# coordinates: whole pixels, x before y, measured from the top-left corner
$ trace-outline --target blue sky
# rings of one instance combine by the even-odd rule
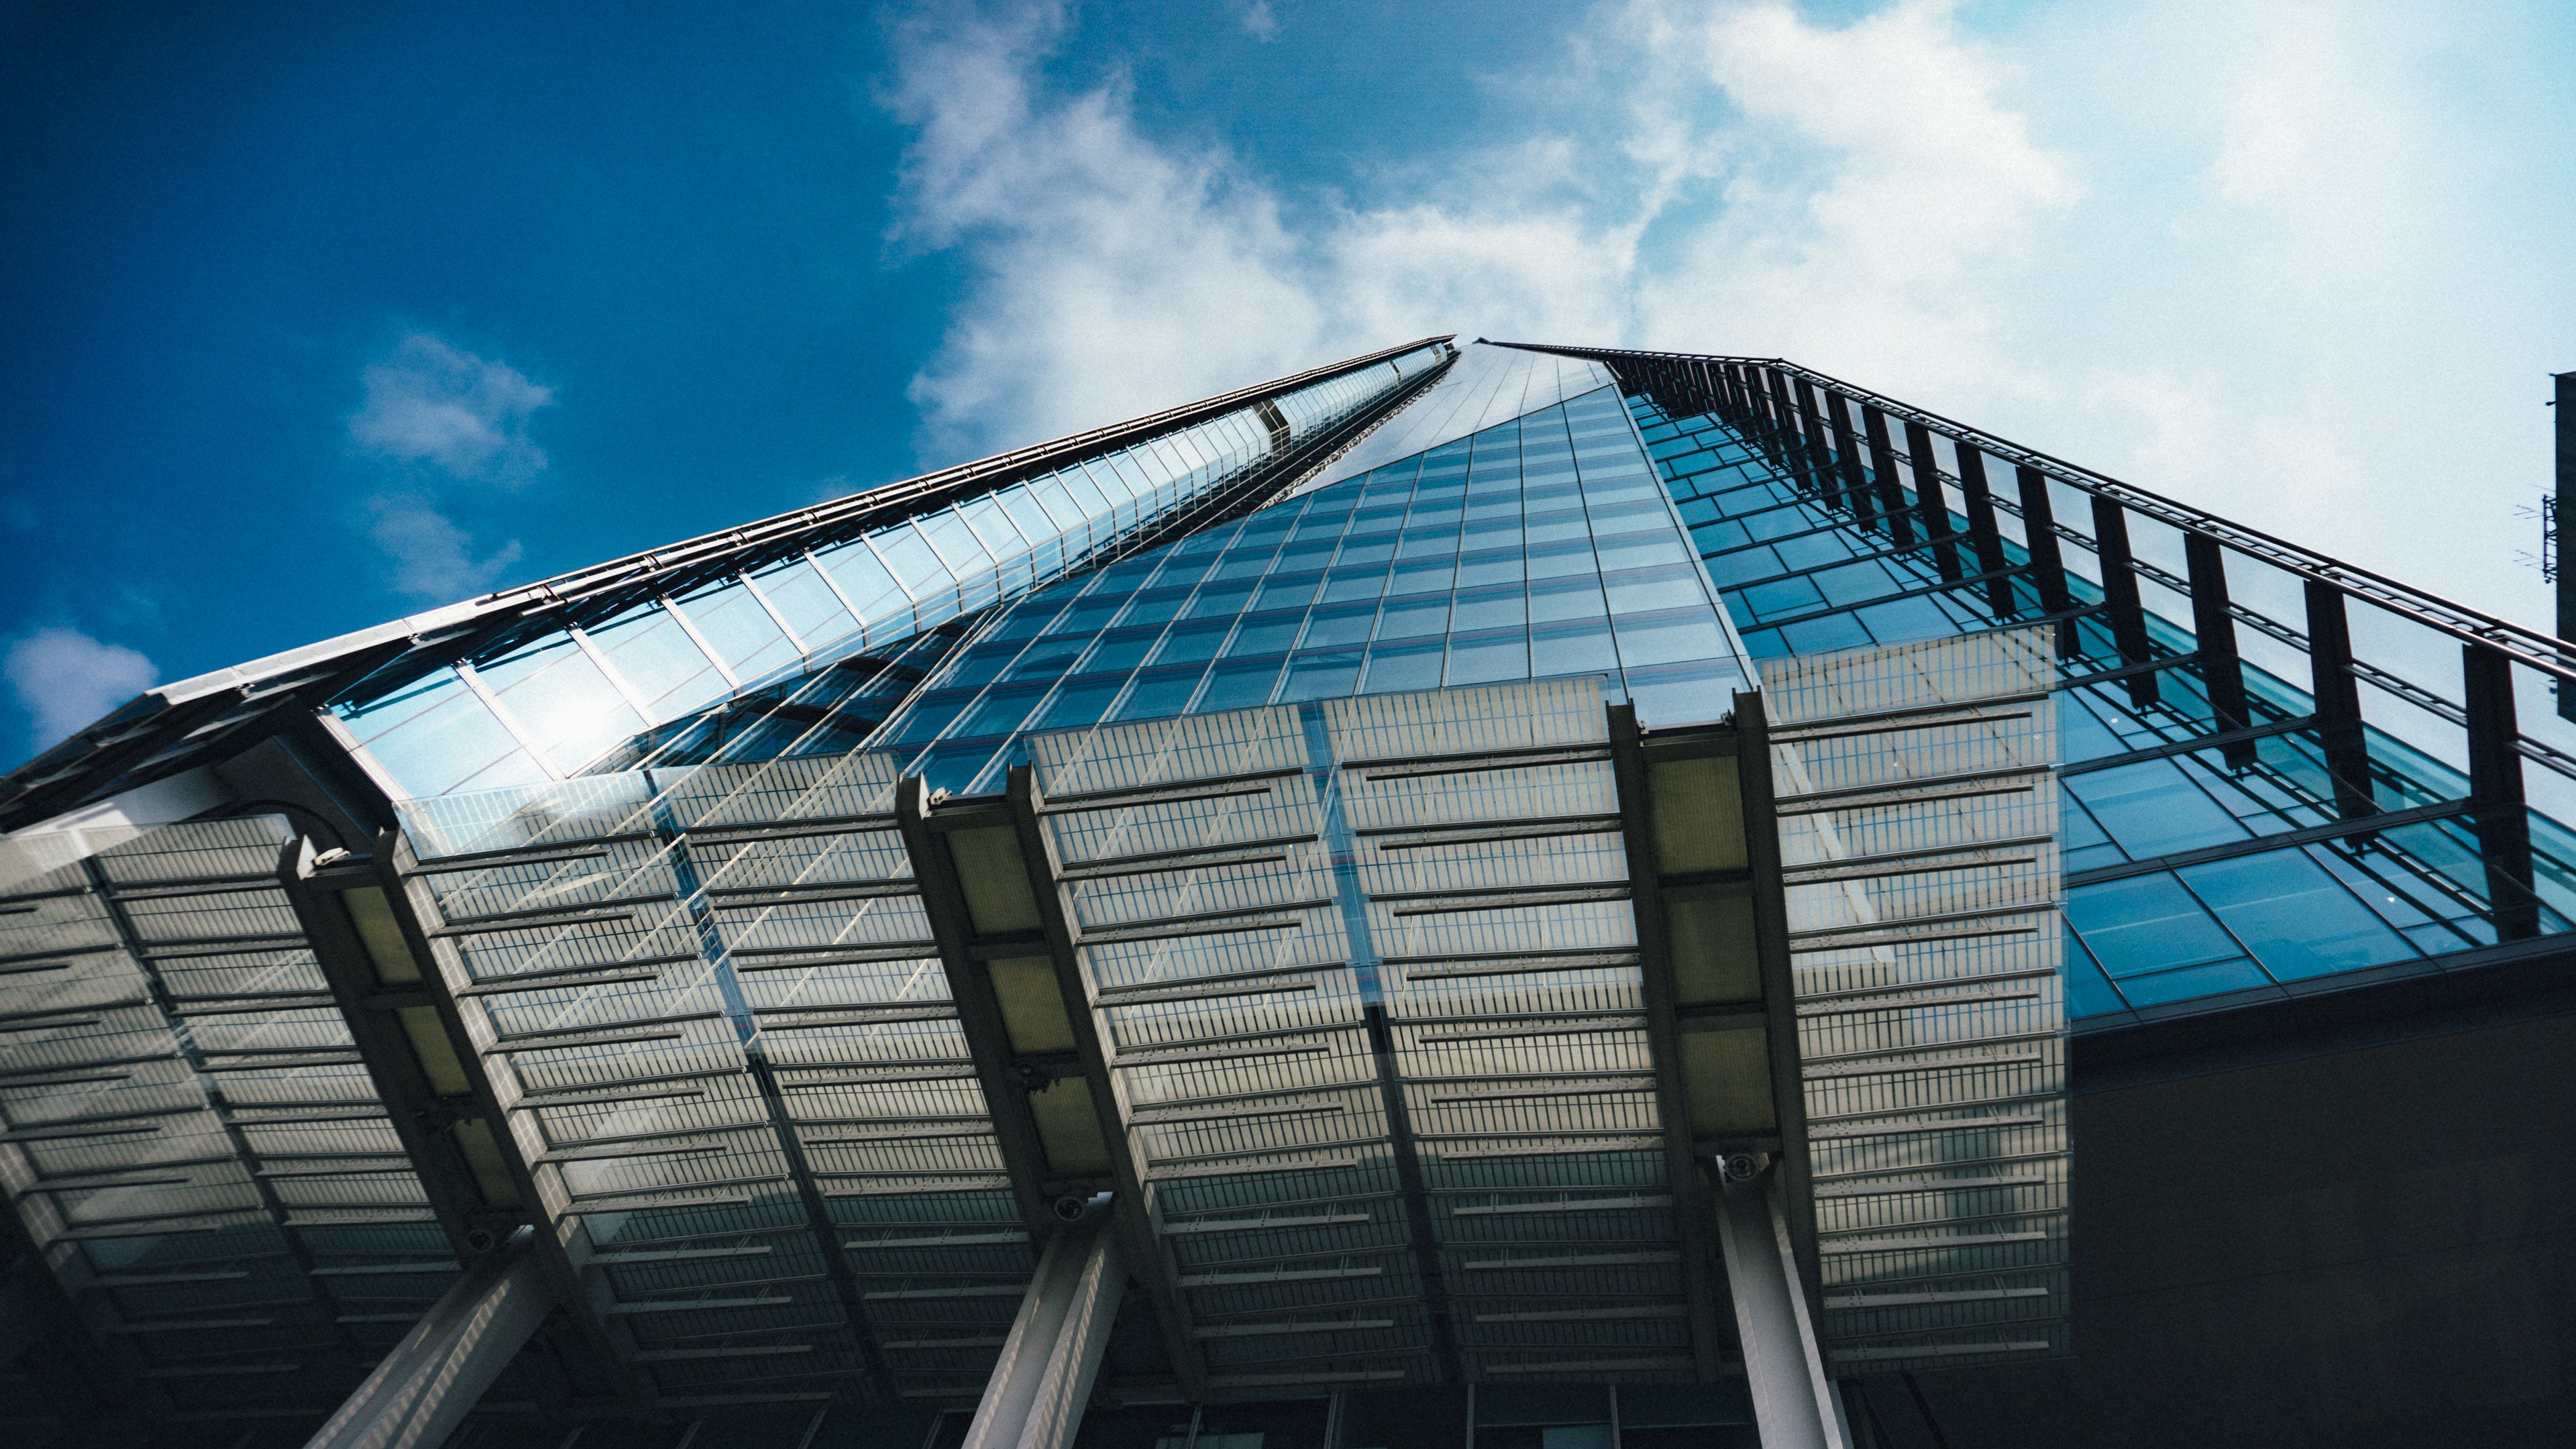
[[[0,755],[19,758],[139,689],[434,604],[1433,331],[1786,355],[2534,624],[2549,618],[2539,577],[2513,563],[2548,471],[2546,372],[2576,366],[2576,13],[2561,4],[1684,4],[1370,4],[1291,0],[1081,6],[222,6],[0,6],[0,615]]]

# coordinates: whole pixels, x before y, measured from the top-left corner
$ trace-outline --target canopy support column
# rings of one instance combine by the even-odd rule
[[[1127,1278],[1108,1203],[1096,1198],[1081,1218],[1050,1236],[964,1441],[964,1449],[1061,1449],[1072,1442],[1087,1406]]]
[[[540,1260],[531,1247],[535,1229],[523,1226],[500,1248],[476,1260],[309,1441],[307,1449],[438,1449],[545,1319],[552,1306]]]
[[[1835,1385],[1827,1376],[1804,1294],[1800,1290],[1776,1173],[1766,1173],[1751,1181],[1724,1181],[1716,1217],[1760,1439],[1766,1449],[1851,1449],[1852,1442]]]

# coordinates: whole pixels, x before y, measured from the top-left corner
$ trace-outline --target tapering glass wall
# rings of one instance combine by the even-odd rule
[[[995,790],[1021,733],[1296,701],[1543,678],[1596,676],[1608,698],[1634,700],[1650,725],[1718,719],[1747,679],[1737,650],[1615,392],[1606,387],[1397,460],[1012,604],[969,637],[874,740],[938,786],[960,793]]]
[[[2059,621],[2069,1015],[2122,1018],[2196,1002],[2275,998],[2351,972],[2437,970],[2436,958],[2567,930],[2576,912],[2576,835],[2541,813],[2524,811],[2532,855],[2529,889],[2488,867],[2467,771],[2439,756],[2458,758],[2460,705],[2361,661],[2350,672],[2389,701],[2340,753],[2314,722],[2307,635],[2275,620],[2299,609],[2300,592],[2238,555],[2228,557],[2243,640],[2241,725],[2229,742],[2198,744],[2226,732],[2192,628],[2105,594],[2094,499],[2059,479],[1985,477],[1986,460],[1934,433],[1899,444],[1882,418],[1865,437],[1846,412],[1789,411],[1796,423],[1769,431],[1719,413],[1680,413],[1641,394],[1628,400],[1711,578],[1754,659],[1927,638],[2042,617]],[[2110,574],[2160,586],[2191,617],[2185,541],[2175,530],[2134,514],[2123,519]],[[1980,559],[1975,522],[1948,504],[1970,469],[1997,520],[1998,560]],[[2068,557],[2051,595],[2029,543],[2043,509],[2048,557]],[[1929,524],[1916,474],[1927,465],[1941,478]],[[2340,828],[2356,811],[2386,817],[2365,831]],[[2379,612],[2355,604],[2353,627],[2366,630]]]
[[[1431,347],[1062,468],[630,609],[616,619],[555,634],[494,656],[464,659],[382,695],[362,694],[335,709],[352,738],[410,799],[563,778],[634,756],[630,741],[680,724],[720,701],[776,688],[843,661],[884,656],[927,630],[1088,567],[1161,519],[1360,412],[1439,363],[1443,352]]]

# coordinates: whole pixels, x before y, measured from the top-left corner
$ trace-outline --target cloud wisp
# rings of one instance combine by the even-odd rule
[[[532,415],[553,403],[553,392],[507,364],[466,353],[429,334],[415,332],[362,372],[365,403],[348,421],[349,437],[364,452],[397,464],[422,466],[455,479],[523,486],[547,466],[547,455],[528,435]]]
[[[1121,81],[1067,89],[1047,71],[1070,26],[1059,6],[925,11],[900,32],[886,106],[914,131],[895,196],[897,246],[954,251],[970,276],[939,349],[913,382],[928,452],[944,459],[1016,445],[1431,332],[1788,356],[2509,613],[2533,613],[2539,585],[2479,561],[2545,472],[2541,422],[2509,438],[2493,402],[2514,367],[2545,371],[2548,334],[2547,228],[2477,228],[2460,162],[2548,129],[2434,87],[2498,51],[2378,0],[2334,11],[2113,4],[1971,23],[1952,0],[1904,0],[1831,23],[1783,1],[1605,0],[1572,15],[1546,74],[1496,80],[1516,101],[1484,148],[1310,194],[1283,187],[1214,143],[1149,135]],[[2319,495],[2403,497],[2418,489],[2425,384],[2459,419],[2446,459],[2460,535],[2436,547],[2383,510],[2316,507]]]
[[[365,502],[364,532],[386,560],[388,588],[424,603],[440,603],[488,591],[523,554],[515,538],[479,554],[474,538],[447,512],[449,497],[464,486],[509,492],[526,488],[548,467],[547,455],[530,434],[533,416],[554,403],[554,393],[506,363],[473,355],[427,333],[413,333],[362,370],[363,406],[346,420],[352,449],[380,476],[380,488]]]
[[[135,649],[99,641],[75,628],[56,626],[37,629],[13,641],[0,657],[0,674],[5,674],[16,702],[28,717],[31,742],[38,752],[60,741],[159,681],[154,661]]]
[[[1067,32],[1064,12],[1046,4],[966,17],[942,10],[905,29],[889,109],[915,129],[898,193],[898,242],[964,251],[976,280],[914,389],[935,447],[994,446],[1063,431],[1414,335],[1467,327],[1497,336],[1601,341],[1855,341],[1865,363],[1890,349],[1871,300],[1897,296],[1924,351],[1948,356],[1986,288],[2025,246],[2032,219],[2066,204],[2080,189],[1998,96],[2005,69],[1957,33],[1944,4],[1908,4],[1841,30],[1809,24],[1783,4],[1696,8],[1638,0],[1597,11],[1527,114],[1529,127],[1431,177],[1409,176],[1373,202],[1290,197],[1216,146],[1164,143],[1142,133],[1122,84],[1069,92],[1049,86],[1042,66]],[[1816,297],[1847,299],[1816,316]]]

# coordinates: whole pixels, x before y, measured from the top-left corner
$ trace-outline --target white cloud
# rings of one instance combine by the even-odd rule
[[[19,706],[28,714],[36,748],[43,749],[88,725],[158,681],[157,668],[147,656],[130,648],[99,641],[76,629],[58,626],[39,629],[14,641],[0,659],[0,673],[5,673]]]
[[[450,516],[447,496],[466,484],[515,491],[531,483],[548,465],[547,455],[528,434],[532,416],[553,403],[553,392],[506,363],[469,354],[428,333],[413,333],[361,372],[365,403],[346,423],[357,452],[382,474],[382,486],[364,504],[364,529],[388,563],[387,587],[422,603],[442,603],[487,592],[523,554],[515,539],[477,557],[473,536]]]
[[[415,332],[363,371],[364,406],[347,420],[350,437],[365,452],[396,463],[425,465],[455,478],[519,486],[547,467],[546,453],[527,436],[530,417],[553,402],[552,389],[536,384],[510,365],[468,354],[429,334]]]
[[[1249,0],[1236,7],[1237,19],[1245,31],[1256,39],[1264,43],[1275,42],[1280,35],[1280,22],[1268,0]]]
[[[2515,43],[2516,20],[2394,4],[2187,0],[1997,11],[1905,0],[1835,23],[1780,1],[1607,0],[1570,20],[1544,74],[1496,80],[1512,103],[1486,150],[1352,180],[1352,195],[1288,192],[1219,147],[1147,136],[1118,83],[1068,91],[1043,71],[1066,26],[1054,7],[965,19],[928,11],[904,37],[889,107],[915,130],[897,198],[899,242],[959,251],[973,279],[914,389],[938,461],[1084,427],[1429,332],[1785,355],[2488,607],[2539,619],[2538,579],[2491,566],[2546,471],[2545,417],[2523,402],[2576,318],[2576,289],[2557,260],[2576,177],[2549,138],[2576,121],[2545,57]],[[2422,497],[2430,470],[2453,524],[2432,542],[2403,509],[2354,503]]]
[[[975,273],[973,299],[954,316],[938,355],[913,384],[935,447],[970,448],[1068,433],[1221,387],[1241,385],[1299,364],[1319,343],[1322,306],[1299,269],[1298,246],[1281,225],[1275,199],[1218,153],[1152,146],[1133,130],[1123,91],[1111,88],[1068,97],[1045,93],[1036,66],[1063,30],[1060,13],[1040,8],[935,30],[926,21],[905,35],[905,63],[887,104],[918,131],[903,164],[899,240],[932,247],[966,246]]]
[[[1997,95],[2010,70],[1957,36],[1946,4],[1909,4],[1841,30],[1810,25],[1777,3],[1704,10],[1640,0],[1604,9],[1528,107],[1532,129],[1363,205],[1327,198],[1297,205],[1220,148],[1160,143],[1140,133],[1119,84],[1070,93],[1049,89],[1039,67],[1065,30],[1061,11],[1041,6],[952,24],[925,18],[907,32],[889,108],[917,129],[902,172],[898,240],[963,249],[976,280],[914,390],[936,452],[996,447],[1075,429],[1428,332],[1837,352],[1856,367],[1901,354],[1971,361],[1957,345],[2041,218],[2081,190]]]
[[[370,500],[367,533],[393,567],[388,586],[423,603],[443,603],[488,592],[501,575],[522,556],[521,545],[513,539],[478,560],[471,535],[424,499],[392,493]]]

